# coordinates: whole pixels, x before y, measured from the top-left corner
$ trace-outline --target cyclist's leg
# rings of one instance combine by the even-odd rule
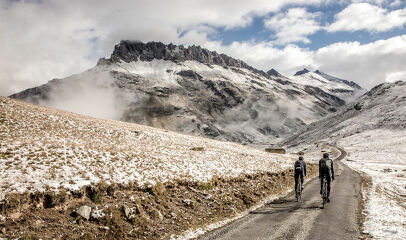
[[[295,169],[294,179],[295,177],[295,190],[296,192],[298,181],[298,175]]]
[[[323,183],[323,179],[324,175],[323,173],[320,178],[320,194],[322,194]]]
[[[329,199],[330,191],[331,178],[329,174],[327,174],[326,178],[327,176],[327,196]]]
[[[303,171],[300,176],[301,180],[301,188],[303,191],[304,187],[304,176]]]

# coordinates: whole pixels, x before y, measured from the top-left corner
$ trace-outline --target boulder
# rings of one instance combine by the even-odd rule
[[[76,209],[75,211],[77,215],[82,217],[87,220],[91,219],[90,218],[90,216],[92,209],[90,206],[86,205],[85,205],[83,206],[82,206]]]

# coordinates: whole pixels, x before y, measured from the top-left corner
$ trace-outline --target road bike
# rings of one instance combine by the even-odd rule
[[[324,208],[326,203],[327,203],[328,198],[327,183],[327,179],[326,175],[323,175],[322,180],[322,208]]]
[[[302,194],[302,185],[301,180],[302,176],[298,176],[300,177],[297,180],[296,188],[295,190],[297,203],[301,198]]]

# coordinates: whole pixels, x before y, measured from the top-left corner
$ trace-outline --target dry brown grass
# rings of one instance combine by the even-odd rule
[[[83,233],[90,239],[111,238],[129,239],[127,238],[167,239],[174,235],[231,217],[253,206],[269,195],[278,195],[293,187],[294,183],[292,170],[277,173],[271,172],[265,172],[226,179],[217,177],[206,183],[178,180],[166,183],[159,183],[150,187],[141,187],[136,184],[120,185],[112,185],[102,182],[96,186],[83,187],[79,192],[72,192],[61,188],[59,195],[52,192],[9,196],[6,204],[0,205],[0,210],[3,215],[9,216],[19,216],[15,219],[8,218],[6,222],[0,224],[0,227],[6,227],[7,233],[2,237],[15,237],[32,236],[36,238],[80,238]],[[76,218],[70,215],[74,209],[85,204],[96,206],[106,214],[103,218],[86,221]],[[124,205],[133,210],[134,217],[125,218],[123,211]],[[316,165],[309,165],[309,175],[315,175],[317,171]],[[41,224],[35,224],[41,218]]]
[[[368,197],[367,193],[371,190],[372,184],[372,178],[364,173],[361,173],[361,190],[358,199],[358,207],[357,220],[360,230],[361,234],[361,238],[368,240],[373,238],[370,235],[364,231],[364,224],[368,215],[365,212],[365,208],[366,204],[368,201]]]

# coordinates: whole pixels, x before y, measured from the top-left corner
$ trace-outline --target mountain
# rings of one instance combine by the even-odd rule
[[[338,97],[347,102],[352,101],[366,92],[366,90],[354,82],[338,78],[327,74],[318,70],[312,72],[305,68],[302,70],[295,73],[290,79],[295,83],[301,84],[309,86],[317,87],[328,93]]]
[[[345,104],[344,100],[336,96],[334,92],[325,90],[321,87],[299,84],[272,69],[267,73],[252,67],[240,60],[196,46],[185,47],[157,42],[147,42],[121,41],[115,47],[110,59],[100,59],[97,66],[79,74],[62,79],[54,79],[41,86],[25,90],[10,97],[38,104],[93,116],[138,123],[196,135],[243,143],[267,144],[274,139],[285,136],[338,109]]]
[[[339,111],[326,117],[319,121],[310,124],[282,142],[281,145],[286,145],[291,147],[303,144],[315,143],[324,140],[330,140],[332,141],[371,130],[384,129],[406,130],[406,82],[399,81],[394,83],[385,83],[378,85],[354,101],[348,104]]]

